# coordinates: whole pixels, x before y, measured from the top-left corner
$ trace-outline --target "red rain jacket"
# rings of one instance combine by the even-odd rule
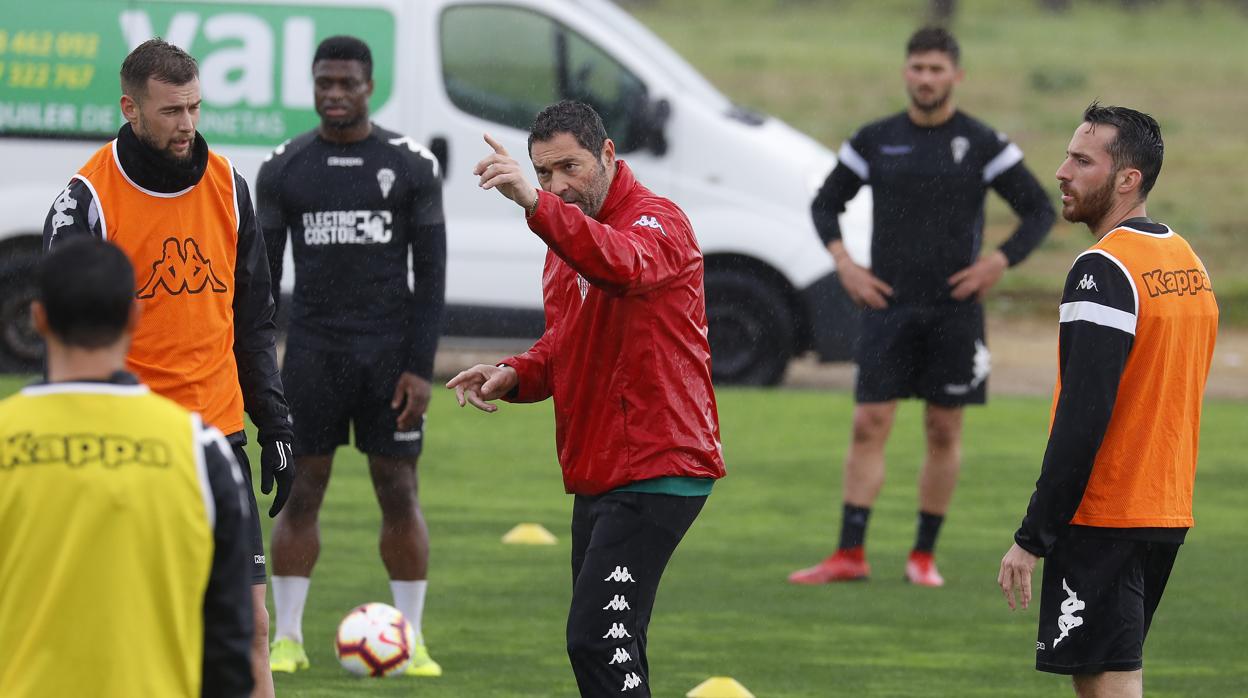
[[[718,478],[724,475],[716,402],[712,386],[703,282],[703,259],[688,218],[673,202],[654,194],[639,183],[622,159],[596,221],[551,193],[540,191],[538,207],[527,223],[549,248],[544,265],[543,284],[546,330],[529,351],[501,361],[517,370],[520,385],[505,399],[512,402],[534,402],[554,397],[557,450],[567,492],[593,496],[633,482],[667,476]]]

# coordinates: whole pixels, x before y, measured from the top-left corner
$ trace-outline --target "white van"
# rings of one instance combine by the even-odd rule
[[[773,384],[780,379],[790,358],[811,348],[827,361],[848,358],[854,335],[853,313],[810,222],[809,203],[835,161],[831,151],[781,122],[735,106],[650,31],[607,0],[237,0],[93,0],[89,2],[22,3],[7,0],[0,21],[0,335],[0,352],[21,366],[32,366],[42,353],[27,316],[31,267],[39,252],[42,224],[52,200],[94,149],[114,136],[121,123],[117,71],[129,48],[156,34],[190,51],[200,62],[203,105],[199,131],[252,182],[266,153],[283,140],[316,126],[309,64],[318,41],[332,34],[354,34],[370,43],[374,58],[373,120],[427,145],[444,165],[448,230],[447,329],[449,335],[535,337],[542,331],[540,272],[545,248],[504,198],[480,192],[470,169],[487,151],[481,135],[488,130],[517,157],[526,153],[527,127],[541,107],[567,97],[589,102],[601,113],[619,152],[646,186],[676,201],[690,217],[706,259],[706,285],[715,378],[727,382]],[[866,256],[871,204],[860,195],[841,221],[855,256]]]

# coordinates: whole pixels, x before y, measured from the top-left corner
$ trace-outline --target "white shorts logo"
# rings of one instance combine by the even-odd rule
[[[632,660],[630,653],[622,647],[617,647],[611,660],[610,660],[608,665],[621,664]]]
[[[975,340],[975,351],[972,358],[972,380],[966,384],[946,384],[944,388],[946,393],[953,395],[964,395],[978,388],[989,376],[991,368],[991,356],[989,350],[982,340]]]
[[[1078,599],[1076,593],[1068,585],[1063,577],[1062,586],[1068,595],[1061,605],[1061,614],[1058,619],[1060,634],[1053,642],[1054,649],[1061,641],[1066,638],[1071,630],[1084,624],[1084,619],[1073,614],[1086,608],[1086,603]]]
[[[641,678],[635,673],[630,673],[625,676],[624,685],[620,692],[631,690],[641,685]]]

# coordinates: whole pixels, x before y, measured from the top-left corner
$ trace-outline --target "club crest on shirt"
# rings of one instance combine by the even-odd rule
[[[580,295],[582,301],[586,298],[589,287],[589,283],[584,277],[577,273],[577,282]]]
[[[377,171],[376,177],[382,193],[383,199],[388,198],[388,195],[396,178],[394,171],[389,168],[382,168]]]
[[[970,144],[968,139],[962,136],[956,136],[950,142],[952,155],[956,164],[960,164],[964,158],[969,149]]]

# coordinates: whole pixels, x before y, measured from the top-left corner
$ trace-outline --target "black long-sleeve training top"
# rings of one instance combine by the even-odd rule
[[[403,357],[405,370],[430,379],[444,306],[446,245],[439,166],[430,152],[410,139],[373,125],[369,137],[351,144],[332,144],[312,130],[278,147],[261,168],[257,181],[257,208],[268,251],[274,294],[278,294],[285,248],[289,237],[296,268],[288,344],[331,350],[396,351]],[[409,287],[409,250],[413,283]]]
[[[948,277],[976,261],[981,249],[986,192],[990,187],[1005,199],[1021,220],[1014,233],[999,247],[1012,266],[1020,262],[1042,241],[1054,222],[1055,212],[1042,187],[1023,163],[1023,152],[1005,136],[958,110],[947,122],[933,128],[917,126],[905,112],[866,125],[839,148],[838,163],[813,200],[812,213],[817,232],[825,244],[842,236],[837,217],[862,186],[871,185],[873,194],[872,272],[895,289],[892,304],[931,304],[952,302]]]

